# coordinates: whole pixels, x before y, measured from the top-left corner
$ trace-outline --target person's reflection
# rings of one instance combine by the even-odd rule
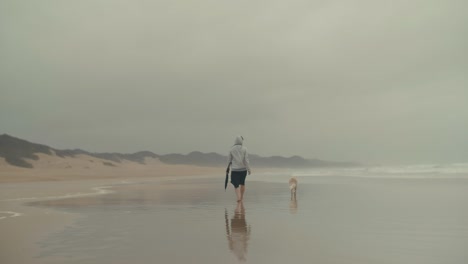
[[[289,206],[290,212],[292,214],[293,214],[297,213],[298,207],[296,196],[295,192],[294,194],[291,195],[291,198]]]
[[[246,261],[248,241],[250,238],[250,234],[251,228],[247,224],[245,217],[245,209],[242,201],[237,203],[237,206],[234,212],[234,216],[229,220],[228,212],[225,209],[225,216],[226,232],[230,251],[231,250],[235,254],[239,261]]]

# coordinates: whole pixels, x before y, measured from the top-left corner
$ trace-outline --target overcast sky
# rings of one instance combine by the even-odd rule
[[[134,152],[147,149],[159,154],[198,151],[226,154],[237,134],[243,135],[249,151],[263,156],[278,155],[345,161],[388,163],[423,163],[468,162],[468,2],[463,0],[401,0],[387,1],[371,0],[239,1],[126,0],[34,1],[0,0],[0,132],[59,148],[78,148],[99,152]]]

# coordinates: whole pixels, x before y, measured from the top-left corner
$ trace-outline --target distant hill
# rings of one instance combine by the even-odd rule
[[[250,162],[253,166],[260,167],[285,168],[301,168],[324,167],[350,167],[357,166],[357,163],[347,162],[340,162],[326,161],[315,159],[305,159],[299,156],[287,157],[276,156],[266,157],[250,154],[249,157]],[[196,151],[186,155],[180,154],[171,154],[159,156],[159,158],[162,162],[170,164],[187,164],[205,166],[223,166],[227,165],[227,157],[216,153],[204,153]]]
[[[50,155],[52,154],[51,148],[47,146],[33,143],[4,134],[0,136],[0,157],[3,157],[10,164],[15,166],[28,168],[32,168],[32,165],[24,160],[26,158],[36,160],[39,158],[35,153],[42,153]]]
[[[163,155],[159,156],[160,161],[169,164],[185,164],[189,165],[208,166],[222,166],[227,165],[227,157],[216,153],[204,153],[195,151],[186,155],[180,154],[171,154]]]
[[[51,155],[56,155],[60,157],[72,157],[82,154],[119,163],[126,160],[144,164],[146,158],[158,159],[162,162],[168,164],[174,164],[204,166],[227,166],[227,157],[216,153],[204,153],[196,151],[186,154],[173,154],[159,155],[149,151],[142,151],[131,154],[111,153],[92,153],[81,149],[67,150],[58,150],[45,145],[34,143],[5,134],[0,135],[0,157],[4,157],[6,162],[14,166],[29,168],[33,168],[32,164],[28,163],[25,159],[36,160],[40,158],[35,154],[40,153]],[[276,156],[268,157],[263,157],[251,154],[250,159],[252,166],[257,167],[286,168],[302,168],[325,167],[347,167],[356,166],[359,164],[348,162],[340,162],[326,161],[315,159],[305,159],[299,156],[287,157]]]
[[[28,168],[32,168],[32,165],[23,159],[28,159],[37,160],[38,158],[37,153],[41,153],[49,155],[53,155],[54,154],[60,157],[73,157],[77,155],[83,154],[102,159],[116,162],[120,162],[123,160],[127,160],[144,164],[144,159],[147,157],[156,158],[160,157],[158,155],[149,151],[142,151],[131,154],[111,153],[92,153],[80,149],[68,150],[58,150],[45,145],[33,143],[28,141],[10,136],[6,134],[0,135],[0,157],[5,158],[6,162],[15,166]]]
[[[290,168],[302,168],[325,167],[351,167],[358,166],[358,163],[348,162],[343,162],[327,161],[316,159],[305,159],[299,156],[285,157],[279,156],[263,157],[256,155],[249,155],[251,163],[255,164],[255,166],[262,167],[267,167]]]

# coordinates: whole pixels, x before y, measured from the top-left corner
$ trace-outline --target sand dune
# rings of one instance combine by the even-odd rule
[[[188,165],[175,165],[165,164],[156,158],[145,158],[144,164],[125,160],[118,162],[102,159],[82,154],[71,157],[61,157],[54,154],[52,155],[37,153],[38,160],[27,159],[27,161],[33,165],[33,168],[22,168],[10,165],[6,162],[4,158],[0,158],[0,182],[44,181],[53,180],[70,180],[89,179],[112,178],[145,177],[174,176],[196,175],[222,173],[224,169],[217,167],[203,167]]]

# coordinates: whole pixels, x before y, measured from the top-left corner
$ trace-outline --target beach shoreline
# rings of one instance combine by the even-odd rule
[[[132,260],[136,263],[145,263],[157,256],[161,262],[182,263],[193,260],[192,263],[239,263],[242,258],[248,263],[282,263],[292,259],[299,263],[311,260],[320,263],[431,263],[439,263],[442,259],[454,264],[467,257],[463,246],[468,240],[467,214],[462,210],[468,199],[468,179],[370,178],[336,176],[300,177],[297,200],[290,198],[287,173],[259,174],[248,177],[246,198],[240,210],[236,206],[235,195],[230,184],[225,192],[223,175],[207,175],[144,177],[135,176],[109,179],[17,182],[0,184],[0,230],[2,234],[0,259],[2,263],[46,264],[59,263],[113,263]],[[205,243],[192,243],[199,240]]]
[[[92,186],[105,183],[105,181],[96,182],[79,180],[81,181],[63,181],[59,183],[50,181],[40,182],[32,181],[26,182],[4,183],[0,184],[0,214],[3,213],[4,218],[0,220],[0,231],[2,235],[0,239],[0,245],[1,249],[0,259],[2,263],[47,263],[50,259],[44,262],[36,257],[41,252],[38,243],[52,233],[61,231],[64,227],[72,225],[81,216],[77,214],[65,212],[52,208],[41,208],[28,205],[29,202],[39,201],[53,199],[59,199],[82,195],[99,195],[100,193],[92,190]]]
[[[83,215],[68,212],[52,207],[42,207],[31,204],[40,202],[105,195],[113,192],[114,187],[138,185],[140,183],[156,184],[176,180],[193,180],[218,177],[221,183],[223,169],[214,167],[209,168],[192,166],[169,165],[164,168],[151,172],[149,170],[132,172],[128,169],[112,170],[105,174],[96,175],[73,173],[61,170],[29,169],[16,168],[0,171],[0,231],[2,235],[0,239],[0,263],[32,263],[36,264],[61,263],[67,260],[47,258],[43,260],[37,258],[40,251],[38,244],[48,236],[73,225]]]

